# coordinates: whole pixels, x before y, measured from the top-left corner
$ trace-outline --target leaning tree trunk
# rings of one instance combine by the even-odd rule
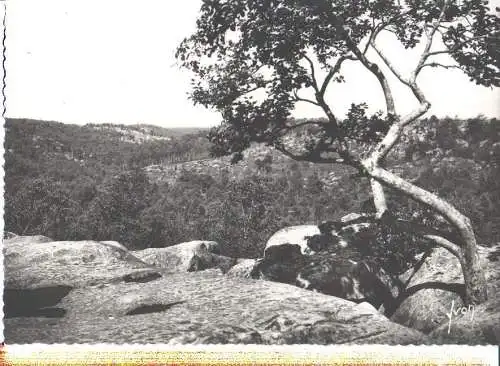
[[[487,300],[487,290],[486,281],[480,261],[478,253],[476,238],[469,218],[462,214],[457,209],[447,202],[432,193],[410,183],[398,176],[368,161],[363,164],[369,176],[381,183],[431,208],[446,218],[450,224],[454,226],[457,231],[460,235],[461,243],[453,243],[445,238],[429,235],[429,238],[433,240],[439,245],[447,249],[458,258],[461,265],[465,286],[465,301],[467,305],[472,304],[478,304]],[[372,185],[375,202],[382,201],[382,198],[377,196],[383,195],[383,190],[376,185]]]

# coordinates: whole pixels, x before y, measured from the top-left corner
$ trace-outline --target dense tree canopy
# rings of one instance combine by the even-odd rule
[[[220,110],[225,124],[210,136],[215,143],[215,154],[242,152],[253,141],[264,141],[297,158],[319,162],[333,162],[332,152],[345,158],[348,151],[346,141],[371,142],[379,141],[397,116],[392,94],[386,77],[379,66],[368,58],[370,50],[377,52],[387,64],[413,92],[424,108],[417,110],[411,120],[423,114],[430,106],[416,83],[417,76],[425,67],[454,67],[462,69],[476,83],[488,86],[500,86],[500,76],[498,32],[500,28],[499,18],[490,12],[486,2],[478,0],[451,1],[325,0],[254,0],[208,1],[203,2],[196,32],[182,43],[178,50],[178,59],[197,74],[192,95],[193,101]],[[342,65],[346,62],[360,62],[379,79],[387,101],[387,114],[365,115],[366,105],[353,105],[345,121],[340,121],[334,110],[325,99],[325,92],[331,83],[343,83]],[[328,123],[310,121],[303,123],[316,126],[316,135],[304,144],[305,150],[298,154],[283,141],[283,135],[303,125],[290,123],[289,117],[296,103],[311,103],[324,110]],[[414,48],[425,42],[424,50],[412,75],[408,79],[399,74],[377,43],[377,38],[381,32],[391,32],[404,48]],[[438,54],[449,53],[456,62],[452,65],[440,64]],[[317,79],[317,67],[323,68],[328,74],[323,81]],[[441,39],[441,48],[431,46],[437,38]]]

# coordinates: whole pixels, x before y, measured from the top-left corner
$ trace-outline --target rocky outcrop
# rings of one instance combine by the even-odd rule
[[[365,216],[358,214],[351,214],[343,217],[339,222],[325,222],[318,226],[312,225],[293,226],[280,230],[269,239],[262,259],[258,260],[251,272],[251,277],[291,284],[311,290],[358,302],[367,301],[377,308],[383,305],[383,309],[388,312],[393,312],[400,289],[400,281],[387,273],[370,259],[362,257],[357,249],[350,244],[358,232],[370,227],[370,223],[364,222]]]
[[[500,298],[494,293],[490,300],[482,304],[474,306],[463,307],[459,304],[453,303],[453,310],[450,304],[446,315],[450,315],[445,322],[431,332],[429,335],[436,344],[456,344],[479,345],[500,345]]]
[[[317,225],[298,225],[284,228],[280,230],[271,236],[267,242],[265,247],[264,256],[265,257],[270,248],[278,246],[287,245],[297,245],[299,248],[302,254],[309,254],[314,251],[309,247],[308,243],[308,239],[316,235],[320,235],[321,233]]]
[[[368,302],[378,309],[382,304],[386,310],[394,308],[396,299],[400,293],[399,283],[374,262],[359,255],[357,251],[351,248],[345,248],[334,251],[324,251],[310,257],[307,264],[297,273],[298,284],[305,288],[357,302]]]
[[[348,246],[352,237],[362,230],[368,229],[371,225],[369,220],[367,221],[368,216],[356,213],[352,213],[342,217],[339,221],[325,221],[318,225],[301,225],[286,227],[278,231],[269,238],[265,246],[264,257],[268,248],[284,245],[297,245],[300,249],[301,253],[305,255],[311,255],[323,250],[331,249],[344,248]]]
[[[53,343],[96,343],[105,342],[109,343],[224,344],[230,343],[253,344],[415,344],[430,343],[429,338],[419,332],[391,322],[368,306],[354,304],[348,301],[284,284],[223,276],[207,271],[201,272],[168,274],[156,281],[141,284],[120,282],[102,286],[88,286],[74,289],[57,305],[66,311],[64,317],[50,319],[50,326],[45,318],[29,318],[18,317],[5,319],[5,335],[7,343],[30,343],[34,342]]]
[[[429,333],[440,343],[463,343],[474,344],[489,343],[496,338],[497,342],[500,329],[499,323],[500,311],[498,293],[500,286],[500,270],[498,264],[500,253],[500,247],[491,248],[479,247],[479,253],[487,279],[489,300],[485,303],[474,307],[474,314],[472,318],[472,309],[466,308],[465,314],[462,314],[464,289],[462,272],[458,260],[446,250],[442,248],[437,248],[424,260],[422,265],[414,274],[412,269],[401,276],[402,280],[408,283],[405,291],[402,296],[402,302],[391,319],[396,322]],[[449,314],[453,311],[451,322],[450,332],[447,331],[450,324]]]
[[[3,238],[4,240],[9,239],[11,239],[17,236],[18,236],[18,235],[12,232],[8,231],[4,231]]]
[[[145,273],[154,272],[160,273],[154,270],[148,265],[126,251],[94,241],[80,241],[40,242],[39,237],[34,237],[32,242],[29,237],[24,237],[21,241],[19,237],[4,241],[5,269],[5,289],[19,289],[28,290],[54,286],[61,286],[80,287],[100,283],[122,281],[136,273],[138,277],[144,277]]]
[[[384,309],[393,309],[400,290],[398,281],[389,275],[382,269],[369,260],[363,259],[354,248],[343,248],[326,250],[310,255],[302,255],[298,245],[287,244],[272,247],[267,250],[263,259],[257,261],[251,273],[251,277],[291,284],[311,290],[357,302],[368,302],[377,308],[384,304]]]
[[[164,269],[169,272],[186,272],[199,271],[211,268],[219,268],[225,273],[236,263],[236,259],[219,255],[220,251],[219,244],[213,241],[204,241],[198,240],[178,244],[173,246],[162,248],[151,248],[135,251],[131,251],[134,255],[150,265]]]
[[[228,276],[246,278],[252,278],[252,273],[258,261],[257,259],[237,259],[236,264],[227,271],[226,275]]]
[[[4,241],[5,269],[5,318],[18,317],[62,317],[67,311],[59,306],[60,301],[74,289],[91,286],[104,286],[114,283],[144,283],[152,281],[162,276],[161,272],[153,268],[132,255],[125,249],[93,241],[83,241],[71,242],[67,241],[53,242],[48,238],[40,236],[33,237],[14,237]]]
[[[36,243],[41,243],[52,242],[53,240],[45,236],[41,235],[27,236],[17,235],[12,233],[8,233],[7,237],[4,238],[4,245],[9,245],[19,244],[17,245]]]

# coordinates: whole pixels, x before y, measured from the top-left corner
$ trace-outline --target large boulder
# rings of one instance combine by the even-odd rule
[[[334,251],[328,250],[320,252],[307,258],[307,264],[301,268],[297,276],[297,285],[312,290],[339,297],[356,302],[367,302],[378,308],[382,306],[385,311],[391,311],[394,307],[401,290],[400,282],[381,268],[372,260],[363,257],[353,248],[341,248]]]
[[[485,303],[474,307],[474,315],[472,321],[470,318],[472,310],[453,315],[450,332],[448,334],[449,316],[451,310],[461,309],[465,306],[462,300],[464,292],[462,269],[457,258],[442,248],[437,248],[423,261],[422,266],[415,272],[411,269],[401,276],[402,280],[407,283],[406,289],[401,298],[401,303],[391,318],[395,322],[435,335],[437,341],[453,343],[460,341],[464,343],[489,343],[500,331],[498,299],[498,291],[500,287],[500,270],[498,264],[500,253],[500,247],[488,248],[479,246],[480,259],[487,279],[489,300]]]
[[[453,308],[450,306],[446,313],[450,315],[445,322],[435,329],[429,335],[435,344],[456,344],[479,345],[496,345],[500,344],[500,297],[491,295],[491,299],[480,305],[464,307],[461,305],[453,303]]]
[[[18,235],[12,232],[6,231],[4,231],[3,237],[4,241],[6,239],[11,239],[18,236]]]
[[[237,259],[235,265],[229,269],[229,271],[225,274],[228,276],[246,278],[252,278],[252,274],[256,265],[257,264],[259,260],[257,259]]]
[[[269,238],[266,244],[264,252],[264,257],[269,249],[276,246],[287,245],[297,245],[300,250],[301,254],[309,254],[314,251],[309,247],[308,243],[308,239],[313,236],[321,234],[320,230],[317,225],[298,225],[284,228],[278,231]]]
[[[27,239],[20,241],[15,238],[11,241],[6,239],[4,248],[5,264],[5,287],[13,289],[31,289],[48,286],[67,285],[75,287],[79,287],[102,281],[116,280],[130,274],[134,271],[147,269],[151,267],[126,251],[94,241],[31,242]]]
[[[308,255],[303,255],[299,246],[294,244],[284,244],[277,246],[269,247],[265,252],[264,258],[256,261],[253,268],[250,272],[250,277],[291,284],[311,290],[357,302],[368,302],[377,308],[383,305],[385,310],[392,310],[400,291],[399,280],[389,275],[382,269],[367,259],[363,259],[355,248],[332,248]]]
[[[297,276],[299,272],[307,262],[307,256],[302,254],[300,246],[295,244],[283,244],[269,247],[264,251],[264,258],[258,260],[251,273],[252,278],[255,278],[291,284],[295,284],[297,280]]]
[[[269,238],[265,246],[264,257],[268,248],[285,245],[297,245],[303,255],[312,255],[323,250],[347,247],[352,239],[358,232],[371,226],[370,222],[366,221],[366,215],[356,213],[352,213],[342,217],[339,221],[325,221],[318,225],[299,225],[286,227],[278,231]]]
[[[16,244],[20,245],[24,244],[43,243],[51,242],[54,241],[50,238],[42,235],[38,235],[28,236],[17,235],[10,233],[11,234],[4,238],[4,245],[8,246]]]
[[[236,259],[219,255],[220,249],[219,244],[213,241],[206,241],[196,240],[175,245],[163,248],[151,248],[135,251],[131,251],[134,255],[150,265],[164,269],[169,272],[184,272],[199,271],[212,268],[220,268],[225,274],[232,266],[236,264]]]
[[[222,344],[226,343],[257,344],[427,344],[430,340],[422,333],[391,322],[366,304],[357,305],[348,301],[284,284],[224,276],[207,271],[201,272],[167,274],[156,281],[141,284],[133,283],[114,283],[104,286],[90,286],[74,289],[57,305],[66,312],[63,318],[19,317],[5,319],[5,338],[7,343],[31,343],[35,342],[52,343],[109,343]]]
[[[44,238],[34,237],[32,242],[29,237],[17,237],[4,241],[5,291],[7,295],[5,299],[6,317],[13,316],[19,312],[15,309],[21,309],[21,313],[35,313],[39,310],[55,305],[74,288],[101,285],[120,282],[127,283],[139,282],[144,283],[161,277],[161,273],[132,255],[128,251],[94,241],[72,241],[48,242]],[[44,297],[44,300],[38,303],[32,299]]]
[[[383,305],[383,311],[389,313],[393,311],[401,289],[401,284],[398,278],[390,275],[368,258],[363,258],[356,247],[352,245],[353,240],[358,240],[361,232],[366,235],[372,226],[367,215],[353,213],[343,217],[338,221],[327,221],[317,225],[301,225],[284,228],[273,235],[267,243],[263,258],[256,262],[251,273],[251,277],[291,284],[327,294],[358,302],[367,301],[377,308]]]

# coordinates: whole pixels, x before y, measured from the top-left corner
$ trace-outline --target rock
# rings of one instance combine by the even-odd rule
[[[361,309],[364,311],[369,312],[375,315],[381,315],[377,309],[371,304],[368,302],[360,302],[362,303],[358,303],[356,306],[357,309]]]
[[[229,270],[226,274],[226,275],[232,277],[249,278],[253,277],[251,275],[258,261],[257,259],[238,259],[233,267],[229,269]]]
[[[345,248],[334,251],[324,251],[307,258],[308,263],[301,268],[297,276],[297,284],[305,288],[356,302],[368,302],[378,309],[383,304],[385,309],[392,310],[395,305],[395,300],[398,296],[400,291],[398,286],[399,282],[394,279],[383,270],[370,260],[361,257],[354,248]]]
[[[432,331],[429,335],[436,344],[456,344],[479,345],[496,345],[500,344],[500,297],[494,296],[491,300],[479,305],[466,307],[463,312],[458,309],[461,308],[454,303],[453,314],[451,304],[446,314],[451,314],[451,323],[449,318],[437,328]]]
[[[264,253],[271,247],[275,246],[279,246],[285,244],[298,245],[302,254],[309,254],[313,251],[308,245],[308,238],[316,235],[320,235],[321,233],[317,225],[299,225],[297,226],[292,226],[284,228],[280,230],[271,236],[267,242]]]
[[[391,276],[368,260],[362,258],[356,248],[332,248],[308,255],[302,255],[299,245],[283,244],[270,247],[266,250],[264,258],[255,262],[254,266],[250,273],[250,277],[291,284],[311,290],[357,302],[367,301],[377,308],[382,305],[389,311],[393,311],[395,300],[399,294],[399,281]]]
[[[219,270],[223,274],[229,271],[236,263],[238,259],[230,257],[223,256],[211,253],[205,253],[201,254],[195,254],[188,269],[189,272],[196,271],[203,271],[211,269],[215,269]]]
[[[43,316],[49,314],[51,310],[54,314],[54,306],[58,304],[73,288],[69,286],[49,286],[33,289],[5,289],[4,294],[4,317],[6,318],[26,316]],[[64,315],[65,311],[59,311],[59,313]]]
[[[67,312],[63,318],[26,318],[21,317],[5,319],[5,338],[7,343],[105,343],[224,344],[346,344],[426,344],[430,342],[429,338],[419,332],[391,322],[364,305],[360,306],[345,300],[309,291],[285,284],[223,276],[207,272],[170,273],[157,280],[146,283],[114,283],[104,286],[91,286],[75,288],[57,305]]]
[[[474,338],[475,344],[486,343],[491,339],[491,334],[498,334],[500,322],[493,322],[500,315],[500,307],[490,307],[498,302],[498,291],[500,287],[500,272],[498,264],[500,247],[492,248],[479,247],[479,255],[484,268],[488,287],[489,300],[485,304],[477,305],[476,309],[475,322],[467,322],[467,315],[462,320],[457,320],[458,324],[467,325],[468,329],[448,335],[447,326],[449,319],[447,315],[450,311],[453,302],[455,308],[462,307],[463,303],[461,296],[464,290],[462,270],[456,257],[443,248],[435,248],[431,255],[425,259],[421,268],[410,278],[413,270],[409,270],[400,277],[405,282],[409,281],[401,303],[391,318],[393,321],[437,336],[438,341],[454,343],[454,340]],[[496,324],[491,331],[491,324]],[[458,334],[469,334],[462,337]]]
[[[100,243],[113,247],[119,249],[123,251],[128,251],[128,249],[124,246],[118,242],[114,241],[100,241]]]
[[[11,239],[18,236],[18,235],[12,232],[5,231],[3,236],[4,240],[9,239]]]
[[[280,230],[271,236],[266,244],[264,255],[269,248],[284,245],[297,245],[300,249],[301,253],[305,255],[311,255],[319,251],[334,247],[346,247],[348,244],[342,234],[350,231],[354,226],[363,224],[346,225],[345,227],[342,227],[342,222],[326,221],[318,225],[301,225],[287,227]]]
[[[351,245],[352,241],[358,239],[360,231],[364,235],[369,233],[373,225],[366,221],[366,215],[353,213],[342,217],[339,222],[331,221],[324,222],[318,226],[310,225],[295,226],[283,229],[274,234],[268,242],[264,254],[264,258],[255,263],[254,267],[250,272],[250,277],[296,285],[311,290],[357,302],[367,301],[377,308],[382,306],[385,312],[392,313],[396,305],[395,299],[399,296],[401,289],[401,284],[398,278],[390,275],[368,258],[362,258],[358,250]]]
[[[221,268],[223,272],[227,272],[236,262],[236,259],[222,256],[218,254],[220,249],[219,245],[215,242],[211,241],[191,241],[164,248],[151,248],[130,252],[134,255],[150,265],[164,269],[170,272],[185,272],[198,271],[216,267]]]
[[[339,220],[343,223],[344,223],[360,219],[364,216],[363,215],[358,213],[351,213],[346,215],[345,215]]]
[[[125,282],[129,282],[144,283],[149,282],[162,277],[161,273],[155,270],[151,269],[146,269],[144,270],[140,270],[132,272],[121,277],[121,279]]]
[[[14,236],[10,238],[5,238],[4,243],[5,246],[10,245],[16,244],[21,245],[28,244],[41,243],[52,242],[53,240],[47,237],[42,235],[26,236],[18,236],[14,234]]]
[[[5,289],[29,290],[47,287],[61,286],[80,287],[102,283],[117,282],[124,281],[126,276],[138,271],[143,271],[150,267],[139,259],[120,249],[94,241],[79,241],[41,242],[46,239],[35,236],[32,243],[29,237],[15,238],[5,241],[4,251],[5,255]]]
[[[291,284],[296,284],[298,274],[307,262],[306,256],[302,254],[300,246],[296,244],[290,244],[287,243],[268,247],[264,253],[264,258],[258,261],[251,273],[252,278],[256,278],[261,279]]]

